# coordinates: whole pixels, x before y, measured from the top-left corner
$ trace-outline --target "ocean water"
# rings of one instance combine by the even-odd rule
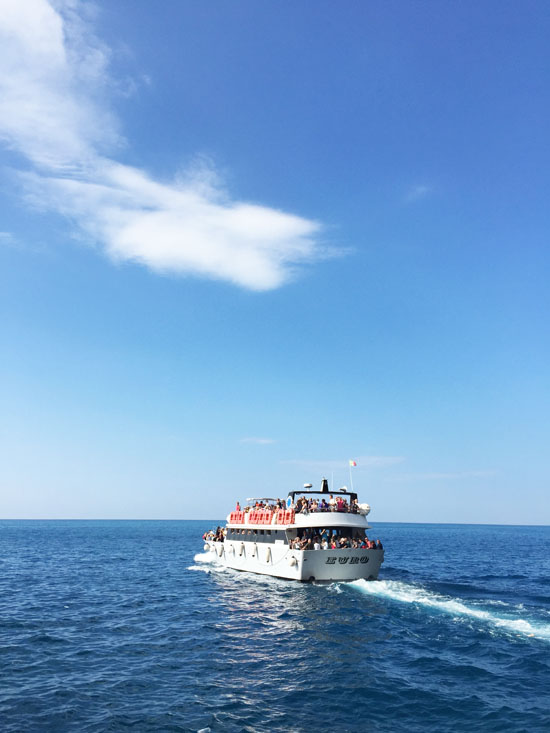
[[[213,731],[277,731],[355,733],[363,731],[550,731],[550,527],[376,524],[373,536],[382,538],[387,552],[378,582],[304,584],[218,569],[202,551],[201,533],[217,523],[192,521],[1,521],[0,526],[0,731]]]

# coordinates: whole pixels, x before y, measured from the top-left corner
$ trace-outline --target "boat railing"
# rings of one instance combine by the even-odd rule
[[[248,512],[242,511],[235,511],[230,513],[228,520],[230,524],[269,525],[284,525],[293,524],[295,520],[295,513],[293,509],[285,510],[281,510],[273,511],[260,509],[262,510],[253,510]]]

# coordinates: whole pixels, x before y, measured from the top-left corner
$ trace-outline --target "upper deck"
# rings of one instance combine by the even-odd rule
[[[240,512],[232,512],[227,517],[227,525],[234,528],[245,528],[274,526],[287,528],[308,527],[317,527],[321,528],[329,525],[333,527],[349,527],[365,529],[369,528],[366,515],[361,513],[348,513],[335,511],[321,512],[296,513],[292,510],[280,510],[275,512],[264,511]]]
[[[289,491],[286,509],[270,505],[271,500],[283,507],[282,501],[273,499],[248,499],[249,502],[256,502],[256,506],[232,512],[227,517],[227,525],[234,528],[277,526],[288,528],[298,528],[302,527],[321,528],[327,526],[369,529],[366,517],[371,508],[366,504],[358,505],[356,492],[348,492],[346,488],[329,492],[327,479],[323,479],[320,490],[312,490],[311,484],[306,484],[302,490]]]

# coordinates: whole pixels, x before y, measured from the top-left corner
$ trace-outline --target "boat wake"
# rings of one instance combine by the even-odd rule
[[[207,573],[216,572],[226,572],[228,568],[216,562],[216,558],[215,553],[207,552],[196,554],[193,559],[196,564],[188,567],[187,570],[200,571]]]
[[[358,589],[361,593],[403,603],[414,604],[419,607],[445,613],[458,618],[467,618],[483,622],[503,631],[521,636],[533,637],[550,642],[550,624],[510,616],[498,615],[475,605],[469,605],[459,599],[448,597],[434,593],[424,588],[399,581],[367,581],[361,580],[351,581],[348,585]]]

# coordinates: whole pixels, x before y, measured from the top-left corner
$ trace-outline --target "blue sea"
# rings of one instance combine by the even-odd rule
[[[550,731],[550,527],[376,524],[372,534],[384,541],[386,558],[378,581],[323,584],[303,584],[220,569],[208,562],[200,535],[217,523],[208,521],[0,521],[0,731],[163,731],[360,733],[364,731],[469,731]]]

